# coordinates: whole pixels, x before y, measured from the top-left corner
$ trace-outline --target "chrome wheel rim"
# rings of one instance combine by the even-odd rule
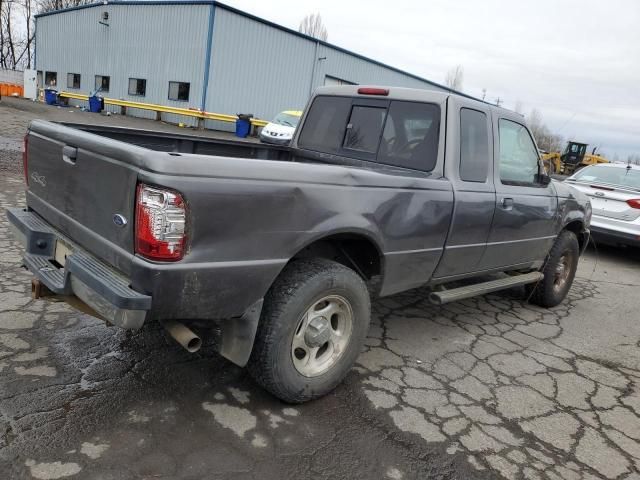
[[[554,274],[554,288],[556,291],[560,291],[564,289],[568,281],[572,269],[573,257],[570,252],[565,252],[560,258],[556,267]]]
[[[323,374],[334,366],[347,348],[351,337],[353,326],[353,311],[350,304],[344,297],[337,295],[328,295],[314,302],[304,313],[299,321],[294,334],[291,347],[291,356],[295,369],[302,375],[306,377],[314,377]]]

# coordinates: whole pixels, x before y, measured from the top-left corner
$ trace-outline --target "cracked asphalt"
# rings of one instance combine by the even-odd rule
[[[374,301],[371,329],[358,363],[341,387],[323,399],[296,407],[283,404],[258,388],[244,372],[218,356],[211,341],[197,354],[187,354],[152,323],[136,333],[120,331],[64,305],[30,298],[30,275],[20,267],[21,250],[10,235],[4,213],[6,207],[24,204],[20,157],[21,137],[30,118],[57,118],[68,114],[60,110],[4,98],[0,106],[0,459],[0,478],[38,478],[127,479],[131,478],[240,479],[320,478],[351,479],[640,479],[640,251],[601,246],[587,250],[567,301],[549,311],[526,303],[521,288],[438,307],[427,302],[424,288]],[[149,121],[75,113],[75,121],[119,122],[142,128],[174,128]]]

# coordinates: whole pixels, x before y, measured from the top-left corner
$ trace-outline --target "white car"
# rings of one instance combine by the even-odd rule
[[[580,170],[564,181],[588,195],[592,206],[591,234],[597,240],[601,240],[606,243],[621,244],[640,247],[640,166],[610,163],[588,166]]]
[[[261,130],[259,137],[262,142],[283,145],[288,144],[291,140],[302,115],[302,111],[287,110],[280,113],[269,123]]]

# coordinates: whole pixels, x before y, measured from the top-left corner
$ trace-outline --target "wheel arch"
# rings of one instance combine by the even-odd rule
[[[335,261],[355,270],[363,279],[368,280],[375,276],[383,275],[384,267],[384,256],[378,242],[370,233],[359,230],[346,229],[333,231],[311,240],[298,249],[288,262],[303,258],[323,258]]]
[[[589,239],[589,234],[585,226],[583,219],[574,219],[565,224],[563,230],[572,231],[576,236],[579,244],[580,252],[581,254],[586,247]]]

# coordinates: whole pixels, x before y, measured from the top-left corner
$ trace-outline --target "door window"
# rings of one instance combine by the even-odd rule
[[[487,117],[485,113],[479,111],[466,108],[460,109],[460,128],[461,132],[460,141],[460,177],[462,181],[477,182],[486,182],[488,171],[488,166],[490,161],[489,152],[489,137],[487,123]]]
[[[500,179],[503,184],[528,185],[536,183],[536,176],[539,172],[539,157],[533,141],[530,135],[525,127],[515,122],[504,119],[499,119],[499,141]]]

